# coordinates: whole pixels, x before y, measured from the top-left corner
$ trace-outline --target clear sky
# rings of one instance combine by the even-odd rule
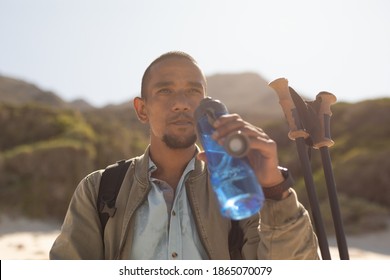
[[[150,62],[162,53],[172,50],[186,51],[196,58],[206,74],[252,72],[258,73],[269,82],[280,77],[286,77],[294,89],[300,93],[313,98],[320,90],[334,93],[340,100],[352,102],[385,96],[390,97],[390,1],[386,0],[235,0],[7,0],[0,0],[0,75],[20,78],[33,83],[45,90],[51,90],[68,101],[82,97],[92,104],[98,106],[126,101],[139,94],[141,75]]]

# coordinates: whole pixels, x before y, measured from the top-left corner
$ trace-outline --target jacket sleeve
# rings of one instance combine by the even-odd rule
[[[292,189],[292,193],[285,199],[278,201],[270,200],[266,200],[264,206],[261,211],[261,221],[259,229],[259,234],[260,238],[257,255],[259,259],[275,259],[279,260],[298,259],[319,259],[318,252],[318,245],[317,238],[313,230],[309,215],[306,209],[301,205],[297,199],[296,193]]]
[[[87,259],[91,260],[104,258],[104,249],[102,239],[101,228],[96,206],[97,202],[97,196],[101,175],[101,171],[96,171],[83,179],[76,188],[70,203],[59,235],[56,239],[50,251],[49,257],[52,259],[71,260],[78,259]]]

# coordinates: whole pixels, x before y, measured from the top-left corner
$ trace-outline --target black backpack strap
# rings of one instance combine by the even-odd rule
[[[239,225],[239,221],[235,220],[231,220],[231,224],[232,226],[229,233],[228,240],[229,249],[230,257],[233,260],[238,260],[242,259],[241,250],[244,243],[244,234],[242,229]]]
[[[125,175],[132,161],[130,160],[122,160],[114,164],[107,167],[102,174],[100,183],[98,196],[97,203],[98,212],[101,224],[103,234],[107,222],[109,218],[114,216],[116,211],[115,203],[121,186]]]

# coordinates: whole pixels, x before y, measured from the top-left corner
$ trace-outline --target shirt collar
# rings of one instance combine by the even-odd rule
[[[196,154],[189,162],[186,167],[182,175],[183,176],[184,174],[185,178],[189,173],[195,169],[195,162]],[[157,167],[150,157],[149,155],[149,164],[148,173],[149,181],[151,178],[151,174],[158,169],[157,168]]]

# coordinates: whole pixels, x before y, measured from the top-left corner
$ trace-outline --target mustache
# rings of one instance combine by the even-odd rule
[[[195,122],[193,114],[189,113],[178,113],[174,115],[173,115],[166,120],[168,121],[166,122],[171,123],[179,121],[184,121],[193,123]]]

